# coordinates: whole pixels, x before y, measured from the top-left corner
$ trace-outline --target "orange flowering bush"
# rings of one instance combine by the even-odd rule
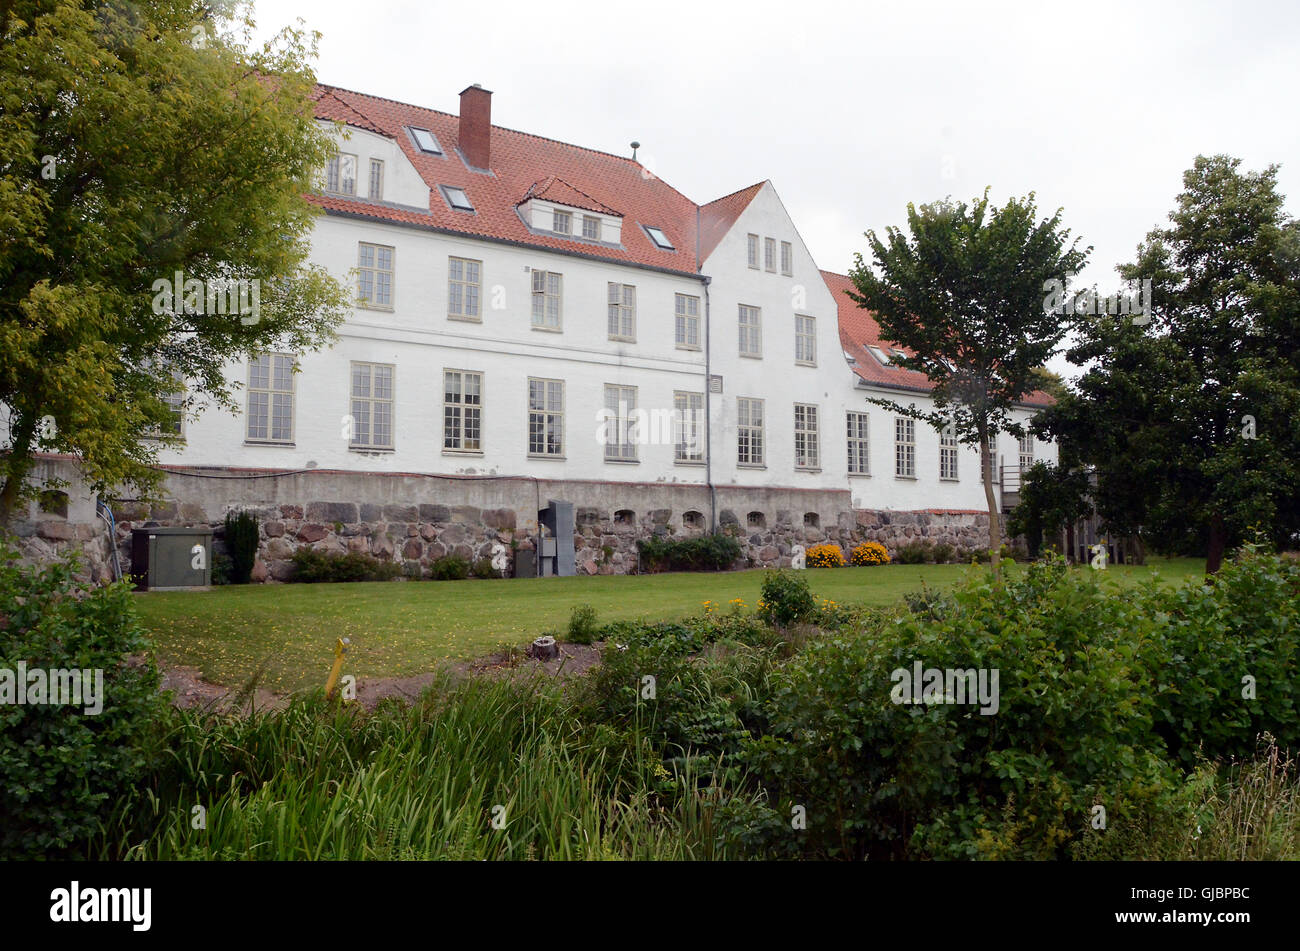
[[[806,552],[806,566],[811,567],[824,568],[845,566],[846,562],[842,552],[838,545],[830,544],[821,544],[809,548]]]
[[[878,542],[870,541],[857,546],[852,550],[851,561],[854,566],[863,566],[889,564],[890,558],[885,547]]]

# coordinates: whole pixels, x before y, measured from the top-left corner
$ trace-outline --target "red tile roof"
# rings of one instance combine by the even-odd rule
[[[316,86],[316,118],[343,122],[394,139],[431,190],[429,210],[414,210],[358,199],[312,194],[308,199],[329,210],[541,247],[696,275],[697,205],[633,160],[497,126],[491,126],[491,175],[469,170],[459,154],[459,116],[331,86]],[[545,186],[546,198],[624,217],[619,247],[531,231],[515,209],[531,189]],[[404,128],[413,126],[431,131],[444,151],[440,157],[417,150]],[[436,189],[439,184],[462,188],[475,208],[475,213],[452,211]],[[676,250],[659,249],[639,226],[659,227]]]
[[[898,349],[895,344],[882,338],[880,327],[870,312],[862,308],[847,295],[854,285],[848,276],[828,271],[822,270],[823,279],[837,303],[840,338],[843,349],[853,360],[853,370],[860,379],[867,383],[928,393],[932,386],[927,376],[919,372],[882,364],[867,348],[874,346],[884,349]],[[1049,406],[1055,401],[1049,394],[1036,390],[1024,398],[1023,405],[1036,406]]]
[[[702,261],[709,256],[734,223],[766,182],[760,182],[701,206],[700,212],[700,260]]]

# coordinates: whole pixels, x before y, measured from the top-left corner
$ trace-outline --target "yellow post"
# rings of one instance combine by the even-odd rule
[[[350,640],[345,637],[341,637],[336,641],[334,662],[328,679],[325,692],[327,699],[331,698],[340,675],[343,662]]]

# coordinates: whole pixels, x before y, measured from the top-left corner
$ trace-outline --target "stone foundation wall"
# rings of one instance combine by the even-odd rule
[[[120,500],[113,504],[118,554],[124,574],[130,571],[132,528],[161,526],[212,527],[218,552],[224,550],[224,515],[246,510],[258,516],[261,537],[254,581],[283,581],[292,577],[292,554],[300,547],[332,553],[359,552],[402,563],[409,574],[424,573],[438,559],[452,554],[471,561],[490,556],[496,544],[524,551],[535,548],[538,509],[554,498],[574,502],[576,563],[579,574],[628,574],[640,570],[637,541],[657,534],[681,538],[708,532],[712,517],[720,531],[736,536],[743,547],[738,567],[786,567],[794,545],[839,544],[847,559],[853,546],[869,540],[883,543],[893,556],[899,547],[920,539],[967,549],[982,546],[987,535],[987,515],[968,511],[918,511],[852,510],[849,491],[719,487],[662,483],[559,482],[513,478],[370,474],[316,470],[288,472],[189,469],[171,471],[162,487],[163,503]],[[88,551],[90,577],[98,581],[112,577],[106,526],[94,517],[93,501],[66,518],[31,518],[20,525],[25,553],[34,561],[46,560],[79,543]]]

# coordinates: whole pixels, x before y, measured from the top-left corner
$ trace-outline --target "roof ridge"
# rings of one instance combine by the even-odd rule
[[[493,123],[490,127],[497,129],[583,151],[616,159],[647,172],[643,164],[627,156],[517,129]],[[459,118],[458,114],[413,103],[338,86],[318,82],[317,85],[332,92],[336,90],[405,107],[413,108],[435,113],[455,119]],[[650,175],[662,182],[668,188],[693,205],[700,207],[696,202],[658,176],[651,172]]]

